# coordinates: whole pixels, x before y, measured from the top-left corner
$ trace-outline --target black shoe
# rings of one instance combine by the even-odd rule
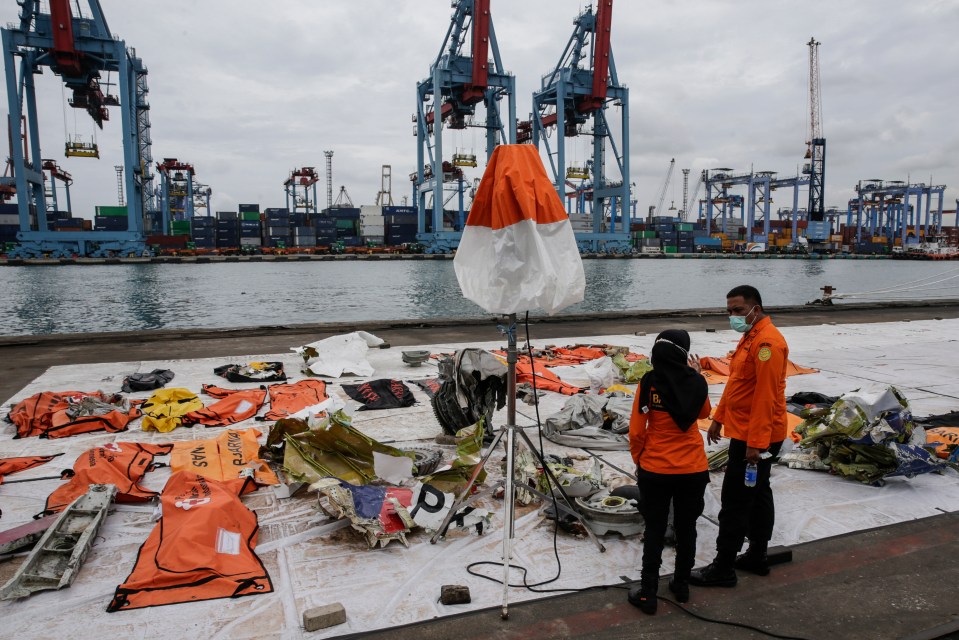
[[[677,602],[684,603],[688,602],[689,598],[689,584],[687,580],[673,578],[669,580],[668,587],[669,591],[676,597]]]
[[[630,588],[628,595],[628,599],[629,603],[638,608],[644,613],[651,616],[657,612],[657,597],[656,593],[657,589],[649,585],[641,585]]]
[[[698,569],[694,569],[691,573],[689,579],[689,583],[696,586],[715,587],[735,587],[737,583],[737,576],[733,568],[724,568],[713,562],[705,567]]]
[[[748,550],[738,556],[734,564],[735,569],[742,570],[760,576],[767,576],[770,572],[768,561],[766,553],[753,553]]]

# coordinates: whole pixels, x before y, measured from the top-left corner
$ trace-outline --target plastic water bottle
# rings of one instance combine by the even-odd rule
[[[744,482],[745,486],[750,487],[754,487],[757,481],[758,469],[757,464],[752,462],[748,462],[746,466],[745,473]]]

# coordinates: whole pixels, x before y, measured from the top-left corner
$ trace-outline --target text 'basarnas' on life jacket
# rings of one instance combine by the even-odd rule
[[[162,516],[139,551],[134,568],[124,583],[118,586],[106,611],[112,612],[178,603],[237,597],[274,591],[271,579],[255,551],[258,535],[257,516],[241,503],[240,498],[254,483],[253,478],[240,478],[222,481],[211,480],[190,471],[172,473],[161,495]]]

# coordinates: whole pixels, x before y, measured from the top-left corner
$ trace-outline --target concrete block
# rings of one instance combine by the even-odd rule
[[[469,587],[461,585],[443,585],[441,588],[441,596],[440,600],[442,604],[446,605],[470,603],[471,599]]]
[[[334,603],[332,604],[311,608],[303,613],[303,626],[306,631],[314,631],[341,624],[346,622],[346,614],[345,609],[341,603]]]

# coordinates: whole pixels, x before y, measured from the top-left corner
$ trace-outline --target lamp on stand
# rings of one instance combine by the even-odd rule
[[[502,618],[508,618],[509,571],[514,531],[514,472],[516,439],[522,439],[540,462],[550,481],[552,497],[528,487],[523,487],[545,499],[554,498],[558,519],[561,513],[581,520],[581,516],[525,432],[516,426],[516,366],[518,358],[516,343],[516,313],[540,308],[551,314],[582,300],[585,294],[585,279],[582,262],[568,216],[534,145],[500,145],[494,150],[476,193],[454,262],[454,267],[463,295],[489,312],[507,316],[507,325],[500,328],[507,338],[507,418],[474,471],[466,488],[456,500],[431,542],[443,535],[455,514],[468,500],[477,478],[500,441],[505,439],[506,458],[503,547],[503,591]],[[606,550],[587,525],[585,530],[601,551]]]

